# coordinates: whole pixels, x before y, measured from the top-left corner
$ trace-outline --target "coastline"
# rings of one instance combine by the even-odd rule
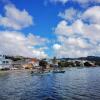
[[[4,73],[8,73],[7,72],[9,73],[14,72],[25,72],[26,71],[27,72],[32,70],[30,69],[19,69],[17,70],[0,70],[0,74]]]
[[[15,70],[0,70],[0,74],[10,72],[8,73],[13,72],[31,72],[32,71],[37,72],[39,70],[37,69],[38,70],[34,69],[17,69]],[[100,67],[100,66],[92,66],[86,67],[88,66],[80,67],[76,66],[78,67],[62,67],[62,69],[66,69],[66,70],[71,68],[75,68],[79,69],[84,68],[90,68],[93,67],[91,68],[99,67]],[[50,69],[50,71],[54,69],[50,68],[49,69],[45,69],[45,71],[49,71]]]

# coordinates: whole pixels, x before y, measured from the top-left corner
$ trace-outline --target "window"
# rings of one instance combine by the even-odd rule
[[[8,61],[2,61],[3,64],[8,64],[10,62]]]
[[[10,62],[6,61],[6,65],[7,64]]]
[[[3,61],[3,65],[4,64],[7,62]]]

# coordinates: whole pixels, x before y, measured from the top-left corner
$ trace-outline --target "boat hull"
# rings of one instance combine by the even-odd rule
[[[65,73],[65,71],[53,71],[53,73]]]

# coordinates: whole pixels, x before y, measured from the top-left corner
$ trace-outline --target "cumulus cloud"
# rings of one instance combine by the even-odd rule
[[[73,45],[80,48],[84,49],[89,48],[89,44],[86,40],[81,38],[77,38],[69,37],[67,41],[68,46],[69,45]]]
[[[29,41],[29,43],[35,46],[40,45],[38,46],[43,46],[44,44],[49,43],[49,40],[45,38],[43,38],[37,35],[35,35],[31,33],[29,33],[27,37]]]
[[[60,44],[54,44],[53,47],[53,49],[58,50],[62,47],[61,46]]]
[[[45,39],[39,36],[36,36],[32,34],[30,34],[26,36],[22,33],[14,31],[10,32],[12,31],[0,31],[0,53],[3,54],[17,56],[33,57],[43,58],[48,56],[47,55],[44,51],[44,49],[35,48],[35,46],[40,46],[40,44],[42,45],[43,43],[44,45],[47,40],[48,39]],[[41,46],[41,48],[43,47],[45,46]]]
[[[57,36],[58,42],[60,42],[61,48],[59,49],[54,48],[54,49],[56,52],[56,54],[58,54],[63,57],[78,57],[92,55],[100,55],[100,48],[99,50],[100,46],[100,16],[99,18],[100,12],[99,13],[100,9],[100,6],[93,6],[95,7],[88,8],[81,16],[81,18],[76,18],[78,19],[71,24],[67,24],[69,23],[65,20],[60,21],[55,29],[55,33]]]
[[[35,23],[33,21],[31,14],[30,16],[29,13],[24,9],[25,10],[20,10],[16,8],[13,4],[9,4],[4,7],[5,9],[5,16],[0,15],[0,25],[6,27],[4,28],[8,28],[16,30],[20,30],[29,26]]]
[[[61,12],[57,15],[59,16],[69,22],[69,21],[73,22],[74,21],[78,18],[80,18],[81,12],[80,12],[77,10],[73,8],[69,8],[67,9],[63,12]]]
[[[100,6],[95,6],[91,8],[86,11],[83,15],[83,20],[89,21],[91,23],[100,24]]]
[[[32,16],[30,15],[29,14],[24,8],[24,10],[20,10],[15,7],[11,2],[9,3],[8,1],[7,6],[6,4],[4,8],[5,10],[5,14],[4,16],[0,15],[0,26],[2,26],[6,29],[4,31],[0,31],[0,54],[3,54],[13,56],[18,56],[31,57],[44,58],[48,56],[45,52],[45,51],[47,47],[46,48],[46,43],[50,42],[48,40],[48,39],[40,37],[40,36],[35,35],[32,33],[25,34],[17,30],[20,30],[34,24]],[[5,2],[3,1],[7,2],[5,0],[2,1]],[[8,30],[9,29],[11,30]]]

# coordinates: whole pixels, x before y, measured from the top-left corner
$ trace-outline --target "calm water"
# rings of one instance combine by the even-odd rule
[[[63,74],[59,73],[55,74],[51,73],[42,75],[31,75],[29,71],[23,71],[17,72],[17,71],[10,73],[12,72],[8,72],[1,74],[0,75],[0,100],[100,100],[100,67],[95,67],[97,68],[84,68],[80,69],[74,68],[66,69],[66,73]]]

